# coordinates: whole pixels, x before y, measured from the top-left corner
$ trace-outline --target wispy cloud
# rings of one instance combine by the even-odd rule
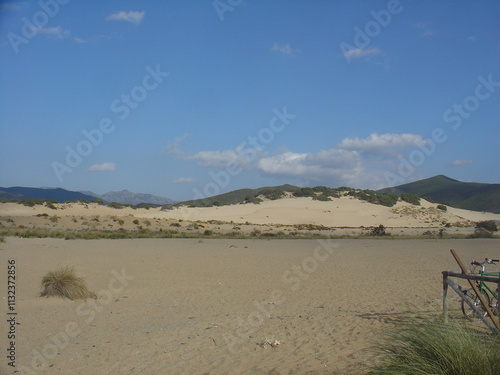
[[[284,44],[274,43],[274,44],[270,49],[277,52],[288,55],[291,55],[295,53],[301,51],[298,49],[292,48],[290,44]]]
[[[476,36],[474,35],[467,37],[467,40],[470,41],[476,41],[478,40]]]
[[[454,166],[462,166],[466,165],[473,164],[473,160],[469,159],[465,159],[461,160],[454,160],[449,163],[449,165]]]
[[[87,171],[92,172],[101,172],[114,171],[116,168],[116,164],[111,162],[104,162],[106,163],[92,165],[92,166],[87,169]]]
[[[140,24],[142,21],[144,17],[145,13],[144,11],[118,11],[106,17],[107,20],[116,21],[124,21],[129,22],[135,24]]]
[[[422,38],[425,37],[429,37],[434,35],[435,33],[436,32],[432,29],[430,27],[427,23],[419,22],[421,23],[415,23],[414,25],[416,28],[421,30],[421,34],[418,36]]]
[[[172,183],[179,184],[190,183],[195,182],[195,179],[188,177],[182,177],[173,180]]]
[[[70,36],[71,32],[67,29],[63,29],[59,26],[55,27],[37,27],[36,29],[37,33],[44,34],[46,34],[53,37],[57,39],[63,39]]]
[[[189,134],[182,134],[184,135],[175,138],[174,141],[166,146],[164,152],[167,153],[173,154],[179,157],[181,157],[186,154],[184,154],[180,147],[182,141],[188,137],[189,137]]]
[[[374,48],[365,49],[363,48],[355,48],[348,50],[344,52],[344,57],[350,60],[350,59],[354,59],[364,57],[368,57],[372,55],[382,54],[381,53],[383,52],[379,49],[374,47]]]
[[[90,40],[86,40],[75,36],[74,38],[73,36],[73,41],[75,41],[77,43],[82,44],[90,42],[88,41]]]

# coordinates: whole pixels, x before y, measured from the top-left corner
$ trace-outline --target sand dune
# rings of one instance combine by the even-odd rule
[[[436,209],[437,205],[421,200],[421,206],[415,206],[405,202],[398,202],[394,207],[387,207],[348,197],[334,198],[328,202],[315,201],[310,198],[287,198],[273,201],[269,200],[265,201],[260,204],[242,204],[218,207],[200,208],[189,208],[183,207],[165,211],[159,208],[143,209],[135,209],[129,208],[115,209],[95,204],[66,204],[56,205],[61,209],[53,210],[43,206],[27,207],[12,203],[0,204],[0,216],[9,217],[35,217],[42,214],[71,217],[92,216],[132,216],[140,218],[185,220],[192,221],[198,220],[203,221],[215,220],[238,223],[248,223],[263,225],[286,225],[309,224],[321,225],[331,227],[367,227],[382,224],[388,227],[439,227],[445,223],[465,225],[473,225],[473,222],[484,220],[500,220],[500,214],[478,212],[459,209],[449,207],[446,212]]]

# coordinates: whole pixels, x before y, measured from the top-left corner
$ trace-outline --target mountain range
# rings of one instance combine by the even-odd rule
[[[60,188],[42,188],[20,187],[0,187],[0,200],[28,200],[32,199],[53,200],[62,203],[68,201],[72,202],[82,200],[86,200],[90,202],[96,199],[100,199],[108,203],[113,202],[137,205],[142,203],[160,205],[173,204],[177,201],[168,198],[156,196],[150,194],[134,193],[127,190],[111,192],[101,195],[91,192],[81,191],[71,191]]]
[[[159,205],[173,204],[177,202],[172,199],[149,194],[138,193],[134,193],[127,190],[123,190],[121,191],[113,191],[100,195],[91,192],[87,192],[92,195],[93,195],[106,202],[113,202],[129,204],[137,205],[142,203]]]
[[[378,193],[400,195],[404,193],[418,195],[434,202],[468,210],[500,213],[500,184],[495,184],[468,182],[459,181],[442,175],[433,177],[389,188],[378,190]],[[113,202],[137,205],[142,203],[160,205],[168,205],[177,203],[172,199],[149,194],[135,193],[126,190],[110,192],[102,195],[84,191],[80,192],[67,190],[60,188],[0,187],[0,200],[23,200],[32,199],[53,200],[58,202],[100,199],[108,203]],[[199,200],[184,201],[177,204],[192,205],[235,204],[243,201],[249,197],[254,197],[263,192],[276,191],[291,192],[298,191],[300,187],[288,185],[250,189],[240,189]]]

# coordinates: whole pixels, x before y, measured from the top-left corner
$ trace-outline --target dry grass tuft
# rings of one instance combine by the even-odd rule
[[[482,333],[462,324],[450,323],[446,325],[438,321],[423,320],[421,321],[398,323],[394,329],[385,332],[377,350],[381,360],[379,364],[369,369],[368,374],[401,375],[433,374],[442,375],[500,375],[500,336]]]
[[[73,300],[92,298],[96,298],[96,295],[88,290],[85,280],[77,275],[73,266],[65,266],[49,272],[43,277],[41,285],[42,289],[40,296],[43,297],[57,297],[66,298]]]

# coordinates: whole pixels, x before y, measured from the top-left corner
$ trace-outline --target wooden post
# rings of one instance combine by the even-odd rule
[[[472,280],[468,279],[468,281],[483,306],[483,307],[492,321],[496,328],[500,331],[500,322],[493,314],[488,304],[485,300],[482,294],[478,289],[476,285]],[[461,269],[463,274],[468,275],[468,271],[463,263],[456,253],[454,249],[450,249],[451,253],[459,265]]]
[[[447,275],[443,273],[443,317],[444,323],[447,323],[448,321],[448,302],[447,298],[448,292],[448,277]]]

